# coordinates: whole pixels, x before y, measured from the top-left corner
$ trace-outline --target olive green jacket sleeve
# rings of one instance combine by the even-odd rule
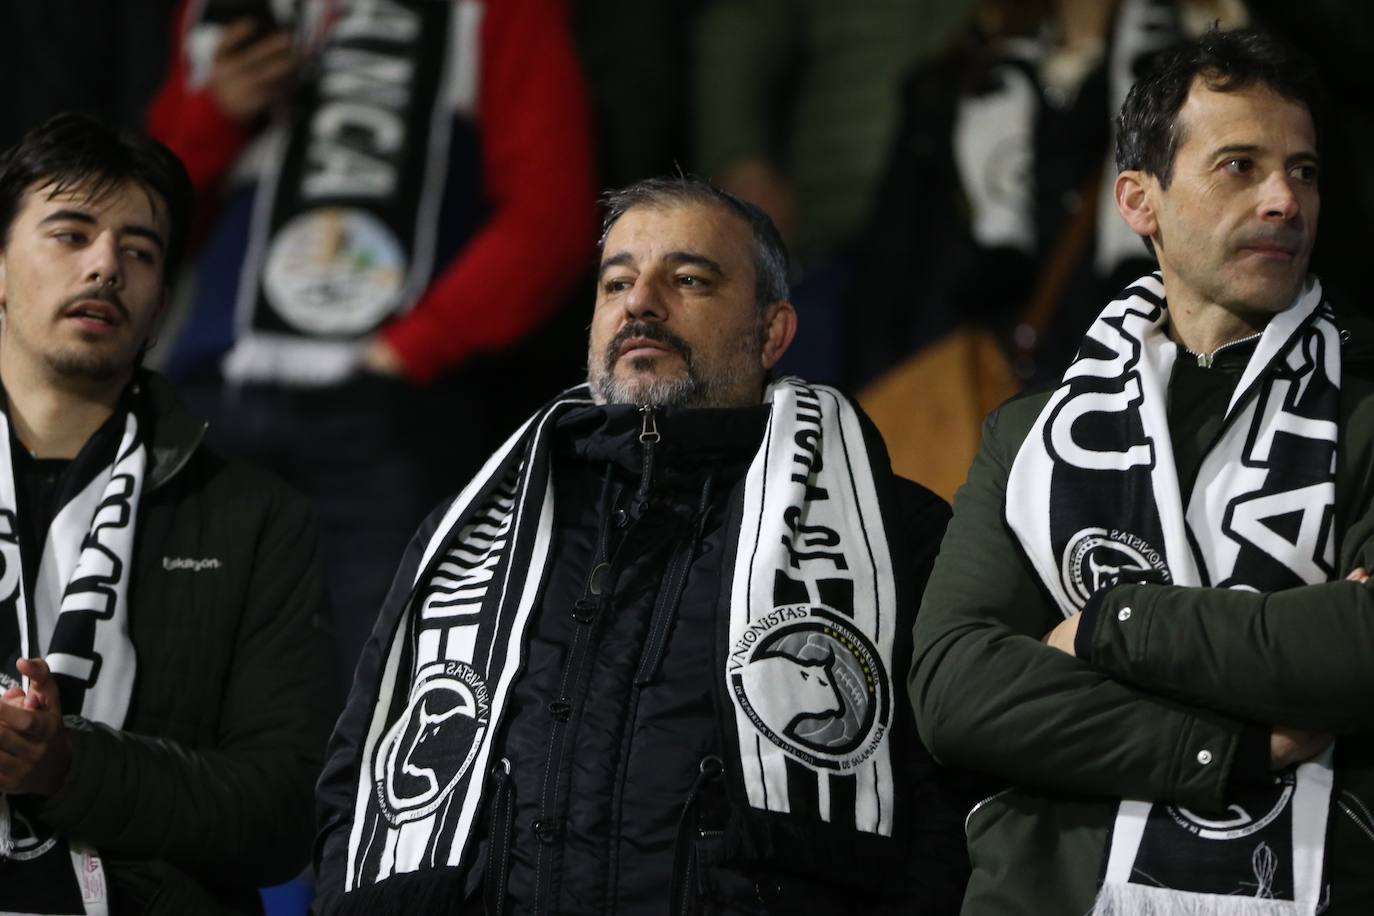
[[[967,483],[956,496],[953,514],[915,625],[915,660],[908,683],[923,740],[942,763],[990,773],[1013,782],[1042,789],[1163,800],[1205,809],[1221,808],[1228,774],[1246,723],[1230,715],[1171,699],[1122,682],[1110,673],[1039,642],[1063,618],[1036,581],[1003,519],[1006,480],[1018,446],[1046,399],[1042,396],[1015,400],[990,417]]]
[[[1216,588],[1202,589],[1152,585],[1123,585],[1112,589],[1103,600],[1093,633],[1091,662],[1103,672],[1147,690],[1186,702],[1216,708],[1257,722],[1325,731],[1346,732],[1374,726],[1374,610],[1374,591],[1368,585],[1339,581],[1267,594]]]

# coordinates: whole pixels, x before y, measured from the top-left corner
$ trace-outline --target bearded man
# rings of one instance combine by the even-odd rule
[[[518,431],[452,503],[441,508],[416,535],[370,642],[321,780],[320,909],[326,913],[446,911],[463,913],[950,912],[958,905],[965,867],[961,838],[899,691],[910,657],[909,624],[947,519],[947,507],[928,491],[893,476],[877,432],[849,401],[830,389],[767,375],[794,337],[797,316],[787,300],[786,253],[764,213],[700,181],[649,180],[608,196],[586,385],[564,393]]]

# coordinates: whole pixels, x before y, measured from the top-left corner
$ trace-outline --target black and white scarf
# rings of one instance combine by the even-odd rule
[[[1270,319],[1230,401],[1221,434],[1204,457],[1187,507],[1182,504],[1167,420],[1168,385],[1178,348],[1166,335],[1167,305],[1158,273],[1141,279],[1102,312],[1017,454],[1008,479],[1005,517],[1040,579],[1066,617],[1082,609],[1092,593],[1115,584],[1125,570],[1151,571],[1171,583],[1269,592],[1333,579],[1337,536],[1332,527],[1340,373],[1340,336],[1318,282],[1312,278],[1292,306]],[[1236,798],[1226,814],[1212,819],[1178,806],[1129,799],[1120,802],[1096,913],[1108,916],[1127,913],[1310,916],[1318,906],[1332,776],[1330,752],[1277,778],[1270,789]]]
[[[890,733],[893,715],[892,652],[898,624],[893,569],[865,439],[854,407],[833,390],[788,378],[771,385],[768,429],[743,483],[742,524],[729,577],[728,640],[716,690],[732,699],[739,754],[726,768],[740,773],[753,808],[846,825],[868,834],[891,837],[896,819]],[[591,403],[585,387],[572,390],[536,414],[497,452],[451,505],[425,550],[409,601],[394,619],[363,748],[347,855],[345,891],[355,891],[409,871],[468,866],[473,826],[481,810],[496,736],[518,671],[530,619],[551,561],[549,549],[554,522],[550,448],[554,421],[568,409]],[[815,802],[805,811],[789,799],[806,796]]]
[[[20,655],[27,658],[42,656],[57,678],[64,715],[75,715],[118,728],[124,724],[135,679],[136,657],[129,635],[128,589],[138,506],[148,457],[134,410],[128,410],[111,464],[84,454],[74,460],[65,502],[52,521],[40,556],[31,596],[26,586],[19,534],[18,504],[8,416],[0,411],[0,621],[17,623]],[[0,882],[0,914],[107,914],[108,898],[103,866],[98,852],[86,844],[57,835],[36,817],[32,797],[0,797],[0,858],[4,858],[5,881]]]
[[[244,157],[258,180],[248,250],[241,269],[235,345],[224,362],[225,376],[236,381],[332,384],[353,371],[366,340],[387,320],[410,309],[427,287],[433,267],[453,117],[475,110],[479,35],[483,4],[477,0],[261,0],[260,17],[281,24],[294,22],[298,45],[308,63],[287,116],[271,128]],[[192,84],[206,77],[226,17],[243,16],[244,4],[207,0],[187,38]]]

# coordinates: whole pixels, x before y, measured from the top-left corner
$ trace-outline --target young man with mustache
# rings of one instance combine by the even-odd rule
[[[261,912],[255,888],[289,879],[306,859],[311,829],[310,793],[330,715],[330,643],[321,629],[322,585],[313,563],[313,528],[301,500],[272,478],[213,456],[199,445],[205,426],[188,415],[164,380],[138,366],[165,306],[167,282],[184,246],[191,192],[184,169],[169,151],[144,137],[120,136],[83,117],[62,115],[29,132],[0,167],[0,548],[0,911],[49,914]]]
[[[1273,39],[1257,32],[1213,32],[1165,57],[1129,91],[1118,122],[1116,202],[1122,218],[1152,248],[1160,269],[1129,286],[1094,322],[1057,389],[1010,401],[991,417],[923,602],[909,687],[923,735],[943,762],[992,772],[1010,785],[973,809],[966,824],[973,871],[964,914],[1357,914],[1374,907],[1370,693],[1374,683],[1374,596],[1365,584],[1374,530],[1374,370],[1368,321],[1334,309],[1307,268],[1318,222],[1318,132],[1309,70]]]
[[[782,243],[764,213],[696,179],[650,180],[609,195],[588,356],[590,378],[531,418],[453,502],[440,508],[413,541],[360,666],[357,683],[335,733],[319,794],[324,819],[319,862],[321,912],[621,912],[950,913],[957,907],[966,867],[956,818],[946,806],[899,689],[911,655],[908,627],[948,513],[930,492],[892,475],[878,434],[850,402],[831,389],[768,376],[796,330]]]

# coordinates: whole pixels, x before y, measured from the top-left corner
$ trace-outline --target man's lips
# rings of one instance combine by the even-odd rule
[[[1247,240],[1241,239],[1237,249],[1242,253],[1255,255],[1262,258],[1287,262],[1295,258],[1301,248],[1301,239],[1284,234],[1262,234]]]
[[[1295,249],[1280,245],[1255,244],[1242,246],[1242,251],[1270,259],[1288,261],[1293,259],[1296,253]]]
[[[616,358],[621,358],[645,356],[655,356],[663,354],[676,354],[677,350],[667,343],[650,338],[637,337],[626,340],[618,349]]]
[[[112,328],[122,323],[124,319],[122,312],[116,305],[102,299],[81,299],[64,309],[61,318],[80,321],[84,325],[98,328],[107,327]]]

